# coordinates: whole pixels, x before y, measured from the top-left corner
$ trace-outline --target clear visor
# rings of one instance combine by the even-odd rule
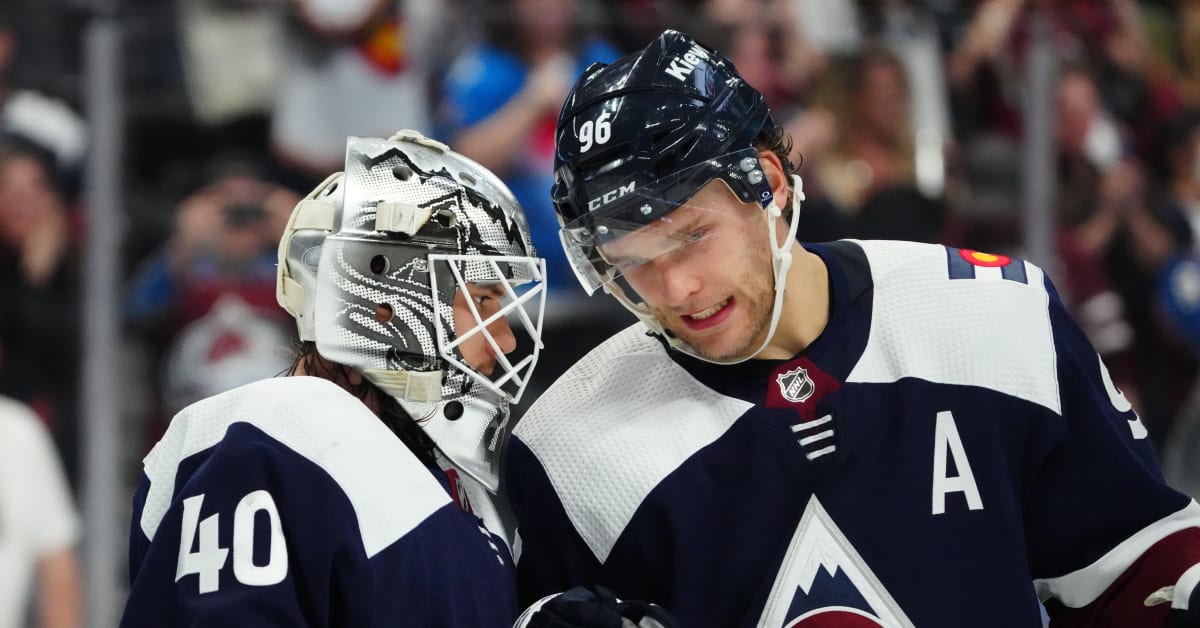
[[[715,250],[721,240],[747,231],[749,222],[762,222],[761,211],[741,211],[728,207],[728,200],[721,205],[702,202],[713,195],[705,192],[679,206],[674,212],[658,219],[655,224],[622,230],[611,241],[589,247],[593,255],[587,262],[596,288],[602,287],[629,308],[641,314],[652,315],[651,302],[685,286],[689,273],[705,267],[709,259],[723,254]],[[717,180],[709,183],[707,187],[725,188],[724,182]]]
[[[752,148],[709,160],[638,189],[633,184],[588,199],[578,198],[573,200],[599,206],[560,229],[560,240],[571,264],[582,285],[589,294],[626,276],[646,263],[702,241],[713,233],[713,227],[734,218],[728,207],[731,200],[763,207],[771,203],[772,195],[760,165],[757,150]],[[706,189],[719,186],[723,193]],[[753,214],[739,214],[745,219]]]
[[[434,303],[439,300],[438,289],[449,274],[456,290],[452,309],[454,321],[442,321],[444,314],[441,308],[435,308],[438,353],[442,359],[483,387],[513,403],[517,403],[528,385],[542,347],[542,328],[545,306],[545,260],[532,257],[430,254],[429,260]],[[454,330],[453,337],[447,335],[448,328]]]

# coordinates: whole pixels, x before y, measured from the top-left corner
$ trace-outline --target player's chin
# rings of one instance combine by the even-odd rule
[[[496,362],[494,358],[486,359],[482,357],[475,357],[471,358],[466,358],[466,364],[482,375],[490,378],[495,370]]]
[[[699,337],[692,339],[684,338],[697,355],[707,360],[717,362],[727,362],[747,357],[752,350],[751,343],[737,340],[732,334],[726,333]]]

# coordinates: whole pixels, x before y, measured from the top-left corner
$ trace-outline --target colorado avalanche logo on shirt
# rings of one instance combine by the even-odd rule
[[[787,628],[885,628],[883,624],[876,618],[870,615],[854,609],[822,609],[798,618],[795,623],[790,624]]]
[[[801,366],[776,376],[783,397],[787,400],[794,403],[802,403],[812,396],[816,388],[806,369]]]
[[[813,496],[793,536],[758,624],[760,628],[914,628],[912,623],[817,499]]]

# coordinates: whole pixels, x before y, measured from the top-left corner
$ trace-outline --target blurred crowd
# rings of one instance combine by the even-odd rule
[[[558,245],[555,219],[549,203],[555,117],[571,83],[589,63],[611,61],[669,27],[689,31],[730,57],[790,130],[807,193],[799,231],[803,241],[853,237],[922,240],[1010,255],[1026,254],[1022,232],[1027,66],[1042,20],[1057,64],[1049,113],[1054,118],[1054,260],[1041,260],[1162,451],[1183,438],[1182,425],[1200,424],[1200,0],[631,0],[600,2],[585,0],[129,0],[123,3],[126,128],[121,364],[131,476],[173,412],[195,399],[283,370],[294,334],[274,298],[275,246],[294,202],[341,162],[346,135],[384,136],[411,127],[444,141],[502,176],[528,210],[536,246],[550,264],[551,290],[541,387],[627,318],[604,300],[585,303]],[[79,39],[90,17],[76,2],[18,0],[0,5],[0,395],[23,402],[50,431],[72,484],[78,481],[80,338],[88,322],[79,291],[88,274],[80,254],[87,232],[80,181],[89,166]]]

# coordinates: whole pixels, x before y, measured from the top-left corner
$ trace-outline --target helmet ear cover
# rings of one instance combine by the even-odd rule
[[[278,249],[276,295],[278,304],[296,320],[298,334],[300,341],[315,341],[313,317],[316,276],[321,247],[326,237],[334,228],[336,218],[341,212],[342,193],[340,189],[344,173],[338,172],[330,175],[297,204],[287,222]]]

